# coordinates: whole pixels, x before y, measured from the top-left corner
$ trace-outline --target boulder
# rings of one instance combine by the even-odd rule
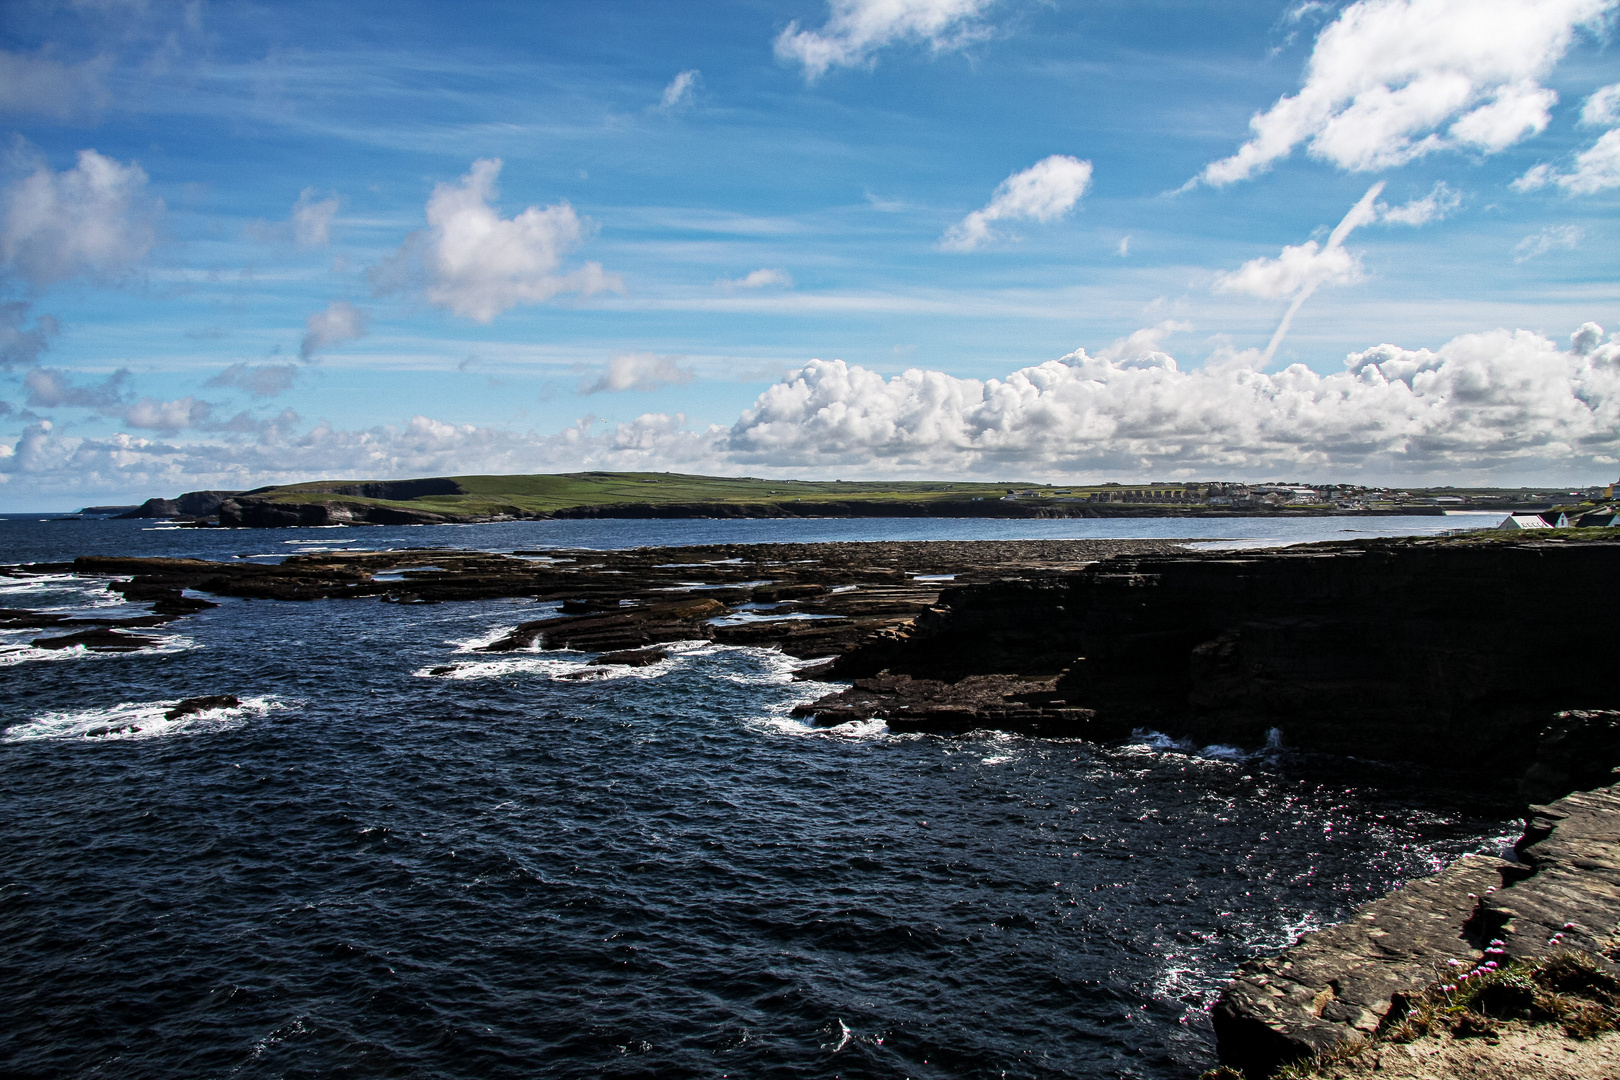
[[[669,654],[667,650],[656,648],[646,648],[635,650],[621,651],[606,653],[591,661],[589,666],[602,666],[615,665],[633,667],[643,667],[652,665],[668,658]]]

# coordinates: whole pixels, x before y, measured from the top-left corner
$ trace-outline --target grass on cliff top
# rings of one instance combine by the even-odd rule
[[[1351,1041],[1314,1058],[1287,1065],[1274,1074],[1275,1080],[1315,1080],[1335,1065],[1350,1061],[1381,1044],[1400,1044],[1431,1036],[1493,1037],[1504,1023],[1559,1026],[1570,1039],[1587,1040],[1620,1029],[1620,982],[1594,956],[1575,950],[1560,949],[1539,959],[1511,961],[1498,968],[1477,967],[1464,978],[1459,972],[1432,984],[1416,995],[1402,1013],[1393,1009],[1372,1038]],[[1243,1072],[1224,1066],[1204,1073],[1203,1080],[1245,1080]]]
[[[704,503],[744,504],[789,503],[794,501],[925,502],[999,499],[1014,490],[1032,497],[1080,497],[1095,489],[1010,482],[990,483],[919,481],[858,482],[777,480],[716,477],[667,473],[588,473],[451,477],[467,494],[423,496],[408,500],[391,500],[331,494],[331,488],[366,481],[324,481],[273,488],[263,494],[275,502],[308,503],[340,499],[349,502],[455,513],[496,513],[513,508],[537,513],[574,507],[637,504]]]

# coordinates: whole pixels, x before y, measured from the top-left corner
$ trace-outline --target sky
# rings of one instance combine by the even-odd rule
[[[1620,476],[1620,0],[1228,0],[802,0],[307,3],[9,0],[0,11],[0,511],[44,510],[313,479],[634,469],[817,479],[914,478],[1081,482],[1213,479],[1395,484],[1593,484]]]

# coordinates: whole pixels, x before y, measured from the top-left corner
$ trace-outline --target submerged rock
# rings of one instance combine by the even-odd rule
[[[662,642],[711,638],[713,632],[706,620],[726,613],[725,605],[713,599],[698,599],[617,609],[613,612],[594,615],[565,616],[523,623],[504,637],[480,648],[486,652],[510,652],[540,645],[546,648],[606,652],[638,648]]]
[[[606,653],[589,662],[589,666],[602,666],[615,665],[633,667],[646,667],[666,659],[670,656],[667,650],[656,648],[645,648],[636,650],[622,651]]]
[[[173,721],[186,716],[219,709],[235,708],[241,705],[240,699],[233,694],[187,698],[182,700],[165,712],[165,719]]]
[[[31,644],[37,648],[53,650],[82,646],[89,650],[99,652],[131,652],[157,645],[158,639],[134,634],[122,633],[113,629],[98,628],[57,637],[41,638],[34,639]]]

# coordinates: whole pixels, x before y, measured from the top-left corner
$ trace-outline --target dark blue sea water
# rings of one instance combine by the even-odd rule
[[[1517,832],[1481,807],[1431,789],[1421,776],[1349,762],[1176,746],[1148,735],[1125,748],[994,736],[960,739],[889,735],[876,723],[814,732],[787,713],[828,686],[790,682],[788,661],[775,653],[692,643],[652,668],[581,679],[582,653],[461,654],[546,607],[522,600],[407,607],[366,601],[231,601],[163,629],[165,647],[151,654],[0,653],[0,1074],[19,1077],[1190,1077],[1213,1062],[1206,1007],[1234,966],[1463,851],[1494,850]],[[558,522],[469,527],[252,532],[142,531],[141,523],[44,522],[0,521],[0,561],[59,559],[82,553],[273,555],[318,545],[522,548],[750,539],[962,538],[967,535],[1242,535],[1235,523],[1161,522]],[[0,606],[124,611],[96,580],[0,580]],[[185,695],[237,693],[244,707],[165,722],[162,710]],[[421,677],[454,657],[458,679]],[[1330,536],[1340,519],[1313,519]]]

